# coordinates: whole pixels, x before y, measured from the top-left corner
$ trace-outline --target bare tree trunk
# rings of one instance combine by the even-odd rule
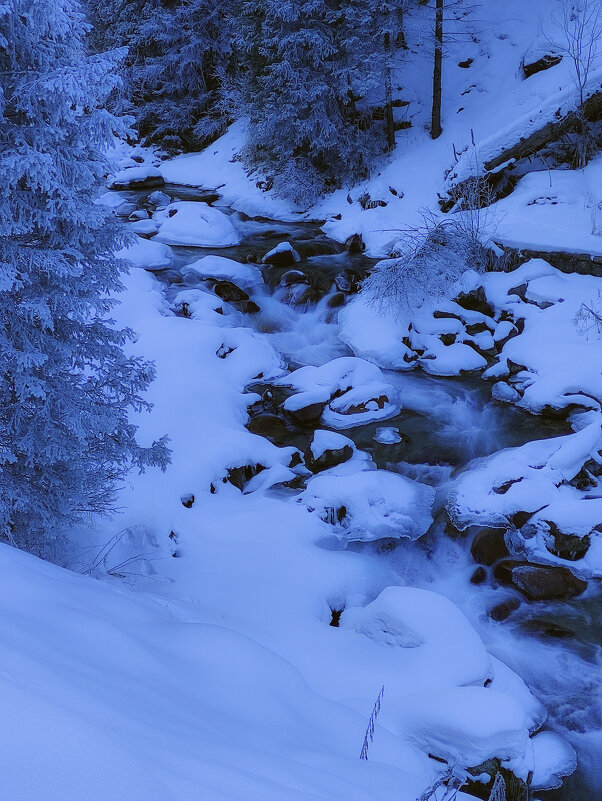
[[[442,57],[443,35],[443,18],[444,0],[436,0],[434,65],[433,76],[433,86],[431,128],[431,136],[434,140],[442,134],[441,119],[442,77]]]
[[[392,54],[391,35],[387,31],[384,35],[385,65],[384,84],[385,99],[384,116],[386,129],[387,143],[388,150],[392,150],[395,146],[395,132],[392,99],[391,52]]]

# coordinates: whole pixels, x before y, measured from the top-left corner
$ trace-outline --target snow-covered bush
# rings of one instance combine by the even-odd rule
[[[114,503],[116,486],[130,467],[167,463],[167,450],[163,440],[148,447],[139,446],[127,411],[147,406],[141,395],[153,377],[152,365],[124,354],[123,347],[133,333],[118,329],[108,320],[123,264],[112,255],[124,238],[104,207],[93,202],[106,169],[100,150],[109,144],[120,123],[99,106],[115,85],[115,56],[87,56],[83,41],[87,25],[77,0],[13,0],[0,4],[0,311],[0,539],[47,554],[46,545],[60,528],[90,513],[108,512]]]
[[[451,296],[453,287],[467,269],[485,270],[489,263],[491,252],[483,241],[480,220],[474,210],[469,210],[466,217],[462,211],[446,218],[425,212],[422,225],[406,229],[395,243],[392,258],[380,262],[363,284],[362,291],[383,309],[398,309],[403,313],[411,312],[421,307],[429,306],[440,298]]]

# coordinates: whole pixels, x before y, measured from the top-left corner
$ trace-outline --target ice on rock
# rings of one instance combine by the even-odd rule
[[[432,522],[432,509],[434,498],[434,488],[411,480],[403,476],[383,470],[367,470],[348,475],[320,475],[311,479],[299,499],[310,511],[314,512],[324,521],[335,525],[337,532],[348,541],[371,541],[386,538],[407,538],[416,539],[425,534]]]
[[[193,201],[180,201],[171,204],[163,210],[155,212],[154,218],[161,224],[155,239],[170,245],[183,245],[201,247],[228,247],[240,244],[241,237],[228,216],[217,209],[209,206],[205,203]]]
[[[263,284],[263,278],[260,270],[252,264],[241,263],[231,259],[215,255],[209,255],[188,264],[180,270],[185,277],[192,275],[202,279],[211,278],[230,281],[245,289],[251,289]]]
[[[130,262],[134,267],[152,270],[158,270],[167,268],[172,264],[174,257],[173,252],[169,246],[156,241],[152,241],[136,236],[135,241],[130,245],[120,250],[115,254],[117,258],[124,259]]]

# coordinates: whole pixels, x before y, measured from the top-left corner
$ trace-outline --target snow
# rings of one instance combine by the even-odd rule
[[[155,237],[157,241],[172,245],[185,245],[199,247],[229,247],[240,243],[241,237],[227,215],[215,208],[211,207],[204,203],[193,201],[180,201],[171,204],[164,209],[155,212],[154,219],[160,223],[160,228]]]
[[[598,157],[582,170],[552,170],[530,173],[522,178],[511,195],[493,205],[492,212],[500,221],[494,236],[495,242],[517,249],[524,249],[541,252],[559,252],[602,257],[602,158]]]
[[[329,450],[338,450],[348,446],[355,452],[355,444],[352,440],[336,432],[320,429],[314,432],[310,445],[310,449],[313,457],[317,459]]]
[[[293,262],[297,262],[300,260],[300,256],[289,242],[281,242],[262,257],[262,263],[270,263],[275,256],[286,253],[289,253]]]
[[[134,267],[152,270],[158,270],[166,268],[170,266],[174,259],[174,254],[170,247],[157,241],[152,241],[136,236],[134,243],[120,250],[115,254],[117,258],[124,259],[130,262]]]

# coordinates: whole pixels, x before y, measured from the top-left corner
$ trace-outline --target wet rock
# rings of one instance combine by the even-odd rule
[[[252,417],[247,425],[247,429],[252,433],[265,437],[277,444],[285,442],[288,436],[288,432],[284,421],[277,415],[265,412]]]
[[[292,265],[300,260],[300,256],[294,249],[290,243],[286,242],[282,242],[262,257],[262,263],[276,267],[287,267]]]
[[[363,253],[365,249],[365,244],[361,235],[356,233],[351,236],[345,241],[345,245],[347,250],[350,254],[356,254]]]
[[[338,292],[331,297],[330,297],[327,304],[329,308],[337,308],[341,307],[345,305],[345,296],[342,292]]]
[[[521,623],[521,627],[527,632],[541,637],[557,639],[571,639],[575,638],[575,633],[569,629],[562,626],[556,623],[545,620],[545,619],[534,618]]]
[[[291,286],[297,284],[303,284],[310,285],[310,280],[307,274],[299,270],[289,270],[283,274],[280,280],[280,286]]]
[[[228,302],[237,302],[249,300],[249,295],[243,290],[235,284],[227,280],[217,281],[213,288],[216,295]]]
[[[295,423],[303,424],[314,423],[319,419],[323,412],[326,405],[326,402],[317,402],[292,410],[288,410],[288,413]]]
[[[242,312],[248,314],[255,314],[260,312],[260,306],[251,300],[241,302],[239,307]]]
[[[488,612],[489,617],[493,620],[499,622],[508,618],[512,612],[519,608],[520,602],[518,598],[509,598],[491,608]]]
[[[477,585],[481,584],[485,581],[487,577],[487,573],[484,567],[480,566],[475,569],[470,579],[470,583]]]
[[[508,556],[509,552],[506,544],[503,530],[485,528],[478,532],[475,536],[471,545],[471,553],[473,558],[478,564],[490,566],[496,562]]]
[[[517,562],[508,560],[499,563],[494,570],[494,576],[502,584],[515,587],[527,598],[532,601],[545,600],[566,600],[580,595],[587,587],[587,582],[575,576],[568,568],[561,566],[548,566]]]

